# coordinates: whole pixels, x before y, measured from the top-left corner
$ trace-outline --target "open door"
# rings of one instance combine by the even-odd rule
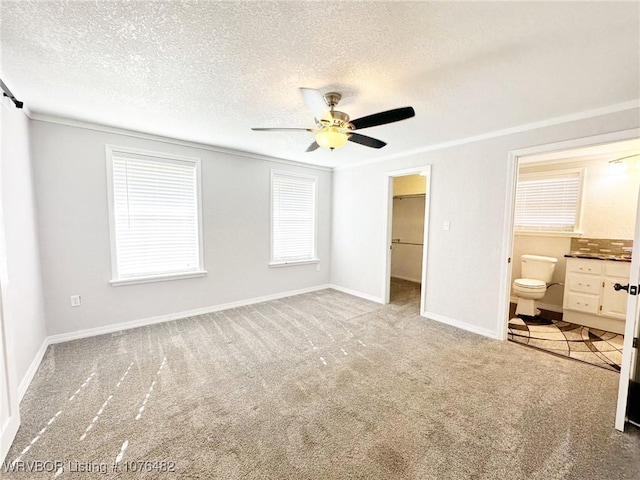
[[[640,363],[638,357],[638,342],[640,323],[640,291],[640,243],[640,195],[639,195],[632,255],[631,272],[628,285],[618,286],[619,294],[628,293],[626,320],[624,336],[623,353],[620,378],[615,428],[623,432],[626,420],[640,426]]]
[[[3,292],[2,288],[7,277],[6,265],[7,257],[5,245],[5,228],[2,199],[0,194],[0,464],[4,461],[5,457],[11,446],[20,425],[20,417],[18,397],[18,391],[15,370],[13,346],[9,339],[9,327],[4,317],[3,304]],[[0,112],[0,131],[2,130],[5,112]],[[2,144],[0,150],[0,157],[6,149]],[[6,106],[6,102],[0,105],[3,110]],[[0,143],[2,143],[4,135],[0,135]]]
[[[7,330],[7,326],[3,319],[2,302],[2,296],[0,290],[0,462],[3,461],[11,445],[20,425],[20,420],[17,390],[12,360],[12,354],[8,340]]]

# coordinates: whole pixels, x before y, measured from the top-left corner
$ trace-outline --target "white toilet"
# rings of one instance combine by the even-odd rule
[[[535,316],[541,312],[535,307],[535,301],[543,298],[547,289],[547,285],[550,283],[558,258],[534,255],[521,255],[522,277],[513,281],[513,290],[518,299],[516,310],[516,315]]]

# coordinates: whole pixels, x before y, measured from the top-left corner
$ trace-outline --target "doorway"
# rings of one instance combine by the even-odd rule
[[[630,156],[640,153],[640,144],[636,139],[595,146],[519,157],[513,245],[511,308],[508,323],[508,339],[513,341],[617,371],[621,368],[626,300],[626,295],[612,289],[615,283],[626,283],[630,274],[630,262],[636,214],[635,206],[640,182],[640,163]],[[541,313],[526,311],[514,312],[517,303],[519,310],[534,289],[524,285],[525,281],[531,283],[538,281],[542,284],[540,296],[535,302]],[[552,273],[548,278],[539,278],[522,270],[532,271],[532,263]],[[542,263],[544,258],[556,263]]]
[[[514,188],[508,195],[506,252],[504,316],[500,319],[503,331],[503,338],[621,372],[619,398],[626,401],[629,378],[633,379],[631,361],[635,354],[631,342],[638,315],[637,300],[615,286],[626,286],[638,273],[638,258],[632,259],[632,248],[636,258],[640,241],[638,194],[640,182],[640,140],[637,129],[519,151],[511,153],[510,176]],[[574,223],[566,222],[566,211],[559,214],[555,232],[536,224],[545,214],[535,195],[527,199],[527,189],[534,191],[544,183],[536,180],[564,176],[577,171],[579,180]],[[557,260],[550,278],[532,278],[542,282],[544,292],[534,300],[537,308],[514,312],[516,303],[520,309],[521,290],[516,283],[533,272],[523,255],[531,255]],[[527,200],[533,205],[533,222],[527,224]],[[623,430],[618,419],[615,427]],[[567,207],[558,202],[558,210]],[[555,331],[545,331],[548,325]]]
[[[392,172],[388,173],[388,216],[386,242],[385,248],[387,261],[384,279],[385,302],[407,302],[420,299],[420,313],[424,312],[424,288],[426,280],[426,257],[428,230],[430,167],[425,166],[406,170]]]

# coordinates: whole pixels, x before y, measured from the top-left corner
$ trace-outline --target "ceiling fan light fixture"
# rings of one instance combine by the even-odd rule
[[[336,127],[328,127],[323,129],[316,134],[316,140],[317,144],[324,148],[332,150],[343,147],[347,142],[349,137],[348,134],[342,132],[340,128]]]
[[[331,150],[343,147],[348,141],[372,148],[379,149],[387,145],[386,142],[361,134],[357,130],[383,125],[407,119],[415,116],[415,110],[411,107],[404,107],[380,112],[353,120],[345,113],[335,109],[342,97],[341,93],[331,92],[323,95],[317,90],[309,88],[299,88],[305,103],[314,116],[315,122],[315,128],[251,128],[256,131],[305,131],[315,134],[315,141],[310,144],[305,152],[312,152],[321,147]]]

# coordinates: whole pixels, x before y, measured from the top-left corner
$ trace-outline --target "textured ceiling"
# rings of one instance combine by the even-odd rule
[[[604,2],[276,2],[2,1],[0,76],[33,113],[60,116],[320,165],[337,166],[418,150],[429,145],[640,98],[640,2]],[[313,139],[309,133],[267,133],[250,131],[251,127],[309,127],[314,123],[296,88],[302,86],[344,93],[340,108],[353,118],[411,104],[417,112],[414,119],[361,131],[389,143],[379,151],[351,143],[338,151],[303,152]]]

